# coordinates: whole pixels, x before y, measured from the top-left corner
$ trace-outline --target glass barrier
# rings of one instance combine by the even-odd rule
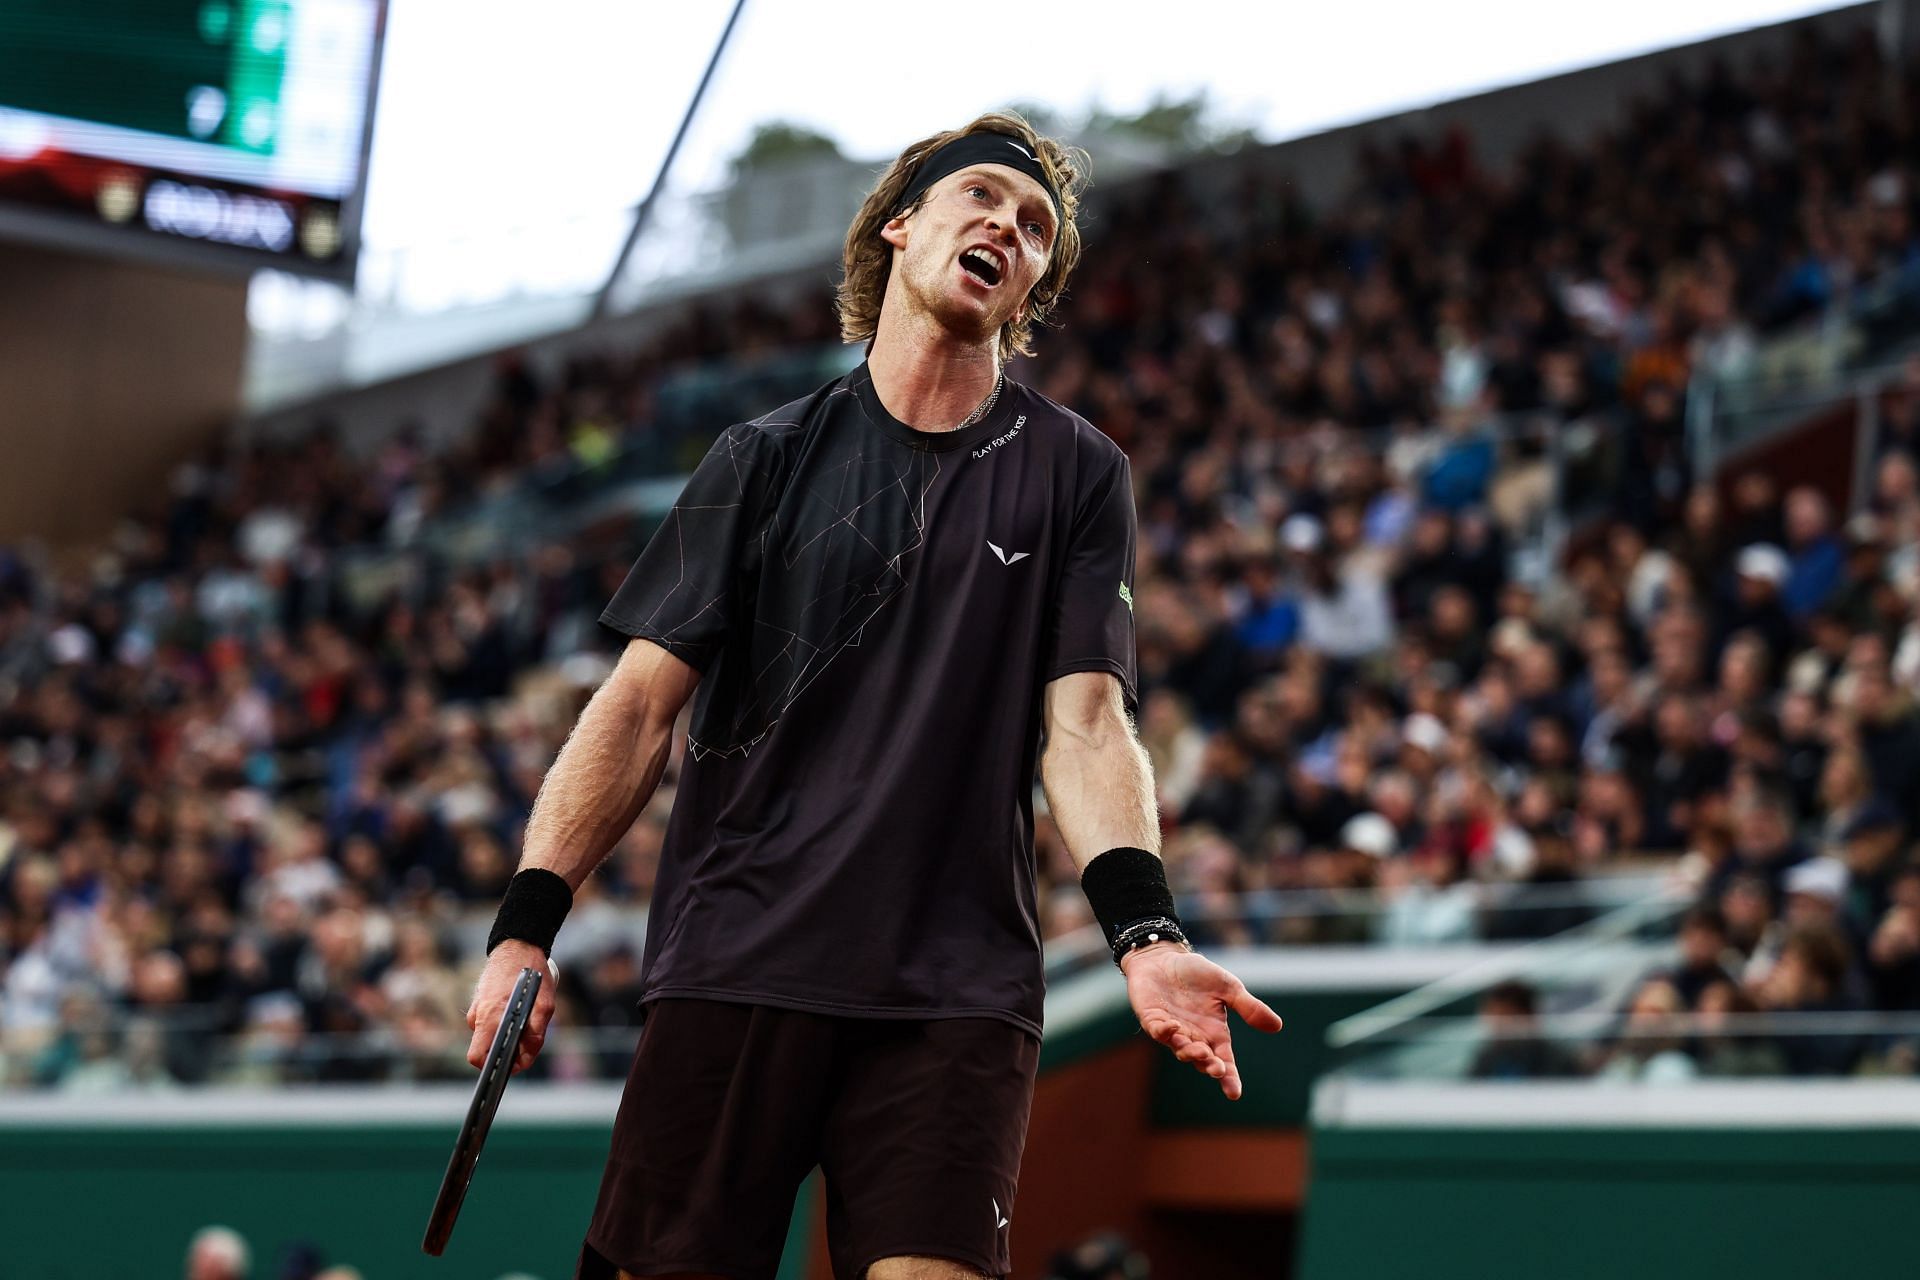
[[[835,343],[744,360],[715,361],[667,374],[659,384],[656,414],[641,427],[597,440],[594,444],[522,474],[503,490],[476,497],[430,519],[407,546],[361,545],[342,549],[333,556],[337,587],[355,613],[368,613],[396,592],[414,602],[430,597],[449,568],[527,556],[543,546],[566,541],[598,521],[658,520],[678,497],[687,477],[721,429],[804,395],[859,364],[859,349]]]
[[[1447,977],[1332,1025],[1326,1039],[1343,1064],[1360,1061],[1375,1046],[1395,1047],[1400,1030],[1426,1020],[1470,1014],[1487,991],[1502,983],[1525,982],[1540,1013],[1553,1013],[1584,1009],[1621,1007],[1639,977],[1674,956],[1679,922],[1696,898],[1686,885],[1667,879],[1646,896],[1598,916],[1563,933],[1492,955]]]
[[[46,1089],[75,1092],[298,1083],[396,1083],[469,1079],[464,1003],[492,914],[479,910],[446,924],[450,955],[443,968],[325,981],[310,970],[302,989],[145,1007],[121,1007],[83,981],[69,983],[58,1009],[36,1023],[0,1026],[0,1090]],[[1358,892],[1331,896],[1305,891],[1272,891],[1217,898],[1182,895],[1178,908],[1201,946],[1254,945],[1225,927],[1231,922],[1266,921],[1276,936],[1337,944],[1372,945],[1397,905],[1393,894]],[[592,986],[583,1005],[578,984],[572,984],[534,1077],[564,1080],[624,1078],[634,1043],[629,986]],[[1488,919],[1534,919],[1534,927],[1552,927],[1570,910],[1605,920],[1619,915],[1610,906],[1661,892],[1659,878],[1634,873],[1563,886],[1459,886]],[[634,980],[587,978],[618,943],[636,951],[645,944],[645,911],[602,903],[587,909],[557,949],[556,963],[591,983]],[[1044,967],[1049,986],[1112,963],[1099,925],[1087,924],[1046,940]],[[1424,941],[1470,945],[1496,938],[1462,937]],[[596,1017],[614,1025],[569,1025],[568,1019]],[[1322,934],[1313,929],[1330,921],[1339,926]]]
[[[1724,459],[1822,413],[1852,410],[1863,389],[1875,389],[1889,376],[1899,354],[1920,334],[1920,259],[1871,281],[1806,324],[1769,337],[1722,367],[1697,373],[1689,387],[1688,429],[1697,471],[1706,476]]]
[[[1521,1019],[1494,1015],[1422,1018],[1342,1051],[1329,1078],[1404,1083],[1581,1079],[1658,1084],[1730,1079],[1920,1075],[1920,1014],[1852,1013],[1643,1014],[1589,1010]],[[140,1015],[64,1028],[41,1044],[0,1051],[0,1080],[8,1089],[45,1088],[71,1093],[285,1084],[470,1082],[473,1070],[464,1061],[470,1034],[462,1027],[416,1019],[365,1033],[307,1033],[294,1012],[235,1034],[216,1034],[189,1016]],[[639,1033],[637,1026],[573,1026],[555,1025],[529,1079],[618,1082],[625,1077]],[[1099,961],[1106,951],[1095,937]]]
[[[804,396],[857,366],[863,357],[858,347],[836,343],[703,363],[666,373],[656,386],[654,412],[644,424],[623,432],[583,438],[572,452],[524,473],[506,490],[478,498],[434,519],[423,529],[421,543],[426,549],[461,561],[499,554],[505,549],[564,538],[588,522],[614,512],[663,514],[721,430]]]
[[[1594,1008],[1559,1014],[1527,1015],[1492,1006],[1478,1015],[1424,1018],[1390,1029],[1342,1052],[1336,1075],[1355,1080],[1406,1082],[1589,1080],[1667,1084],[1726,1079],[1920,1075],[1920,1013],[1774,1011],[1681,1013],[1646,1007]]]
[[[1846,990],[1816,1006],[1781,984],[1744,984],[1729,974],[1683,974],[1676,926],[1693,899],[1678,888],[1597,918],[1590,925],[1485,962],[1334,1025],[1327,1034],[1336,1062],[1328,1080],[1425,1083],[1581,1079],[1670,1083],[1701,1079],[1871,1075],[1913,1076],[1920,1071],[1920,1012],[1881,1012],[1840,1007],[1853,996]]]
[[[1179,895],[1181,917],[1200,945],[1283,946],[1344,945],[1411,946],[1532,941],[1574,930],[1616,909],[1661,893],[1668,880],[1663,874],[1638,873],[1546,884],[1463,881],[1449,886],[1410,885],[1399,889],[1300,889],[1255,891],[1241,894]]]
[[[343,1084],[472,1083],[475,1071],[465,1060],[471,1033],[462,1025],[415,1017],[367,1032],[316,1033],[305,1029],[297,1002],[278,1018],[263,1018],[239,1033],[212,1030],[193,1012],[166,1015],[137,1014],[64,1027],[37,1046],[15,1042],[0,1053],[0,1085],[7,1089],[40,1088],[66,1093],[108,1093],[189,1088]],[[639,1036],[638,1026],[554,1026],[527,1078],[569,1082],[623,1080]]]

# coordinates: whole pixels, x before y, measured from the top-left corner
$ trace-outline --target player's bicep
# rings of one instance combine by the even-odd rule
[[[615,695],[631,701],[652,722],[670,727],[702,678],[701,671],[658,643],[643,637],[636,637],[628,643],[607,683]]]
[[[1109,671],[1070,672],[1051,681],[1045,687],[1042,704],[1044,740],[1049,747],[1060,744],[1096,747],[1132,731],[1124,703],[1124,690],[1119,678]]]

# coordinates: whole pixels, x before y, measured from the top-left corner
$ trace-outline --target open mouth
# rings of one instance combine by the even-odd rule
[[[961,255],[960,262],[961,267],[987,287],[994,287],[1000,282],[1002,275],[1001,263],[988,250],[976,247],[967,251]]]

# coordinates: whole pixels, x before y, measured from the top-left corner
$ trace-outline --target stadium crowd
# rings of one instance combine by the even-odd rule
[[[1171,877],[1202,942],[1443,942],[1549,933],[1587,916],[1573,887],[1632,858],[1696,877],[1687,966],[1641,1001],[1705,1007],[1920,1009],[1920,711],[1920,361],[1886,394],[1870,499],[1850,519],[1822,492],[1751,473],[1724,487],[1691,473],[1681,414],[1688,378],[1737,371],[1764,335],[1842,304],[1865,283],[1920,270],[1919,77],[1888,78],[1871,44],[1804,43],[1781,60],[1667,85],[1590,143],[1540,139],[1500,173],[1479,164],[1465,135],[1363,147],[1349,196],[1320,214],[1252,168],[1227,200],[1205,202],[1175,173],[1102,206],[1061,328],[1017,375],[1084,414],[1128,450],[1138,490],[1140,732],[1156,767]],[[80,570],[0,548],[0,1083],[101,1090],[239,1080],[464,1078],[466,985],[542,774],[616,650],[594,621],[638,547],[556,539],[471,565],[430,550],[426,532],[463,505],[545,474],[581,472],[649,431],[660,386],[689,363],[754,361],[835,338],[825,295],[791,307],[707,306],[640,352],[576,361],[552,379],[510,359],[470,437],[441,449],[402,429],[361,457],[325,427],[293,443],[230,441],[175,471],[161,509],[134,517]],[[580,897],[560,942],[561,1027],[631,1027],[638,979],[635,922],[651,886],[683,739],[657,796]],[[1517,575],[1513,553],[1537,494],[1537,430],[1593,423],[1611,449],[1597,492],[1607,507],[1550,575]],[[1036,836],[1045,933],[1062,936],[1090,919],[1059,837],[1043,816]],[[624,1049],[556,1038],[535,1070],[559,1078],[623,1072]],[[347,562],[372,546],[405,567],[389,592],[349,589]],[[1518,910],[1513,886],[1541,887],[1546,910]],[[1725,982],[1700,969],[1711,928]]]

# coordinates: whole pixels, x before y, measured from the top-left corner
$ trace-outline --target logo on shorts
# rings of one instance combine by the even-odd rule
[[[990,1197],[993,1208],[993,1215],[996,1220],[996,1229],[1005,1228],[1010,1224],[1010,1218],[1003,1216],[996,1197]]]

